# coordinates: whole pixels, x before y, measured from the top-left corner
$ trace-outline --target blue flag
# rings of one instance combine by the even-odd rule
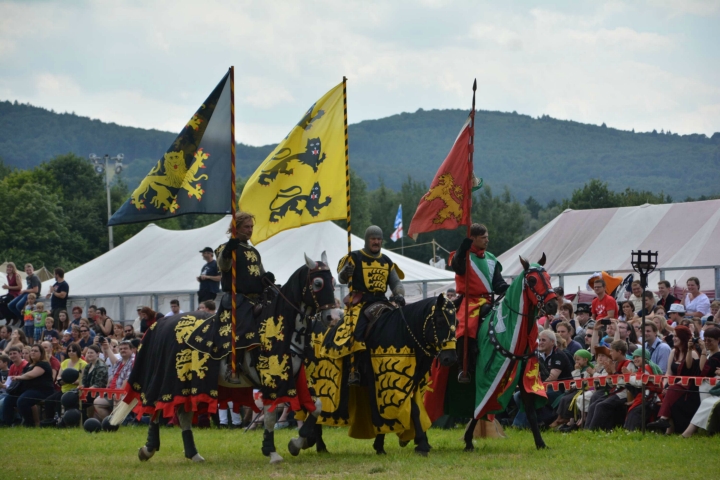
[[[394,231],[391,236],[391,240],[395,242],[403,237],[402,211],[402,206],[400,203],[398,210],[395,220],[394,225]]]
[[[108,226],[151,221],[192,213],[215,214],[231,213],[231,145],[231,82],[228,72],[186,125],[167,151],[133,192],[131,196],[113,215],[108,222]]]

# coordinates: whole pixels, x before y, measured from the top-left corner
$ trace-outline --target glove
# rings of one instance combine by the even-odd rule
[[[268,284],[275,284],[275,277],[273,273],[271,272],[266,272],[263,276],[263,283]]]
[[[222,254],[223,258],[227,258],[228,259],[232,258],[232,252],[236,250],[240,243],[239,239],[235,238],[231,238],[225,245],[223,249]]]
[[[351,278],[354,273],[354,266],[352,263],[348,262],[343,269],[344,274],[345,274],[348,279]]]
[[[400,307],[404,307],[406,304],[406,302],[403,295],[398,294],[391,298],[391,301],[398,305]]]
[[[473,241],[471,238],[464,238],[458,250],[458,255],[463,255],[471,248]]]

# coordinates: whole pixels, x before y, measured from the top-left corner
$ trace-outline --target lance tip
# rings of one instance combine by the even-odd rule
[[[476,91],[477,85],[477,81],[478,80],[474,79],[473,87],[473,91]]]

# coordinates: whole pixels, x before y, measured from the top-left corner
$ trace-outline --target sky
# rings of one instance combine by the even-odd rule
[[[477,108],[572,120],[627,130],[711,134],[720,131],[720,64],[716,55],[720,39],[720,0],[546,1],[499,2],[438,0],[356,1],[130,0],[0,1],[0,98],[131,126],[178,132],[231,66],[235,66],[236,140],[253,146],[278,142],[321,95],[347,77],[349,123],[424,109],[470,108],[473,78],[478,80]]]

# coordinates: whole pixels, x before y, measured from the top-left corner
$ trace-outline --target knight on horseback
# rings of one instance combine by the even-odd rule
[[[456,273],[455,281],[457,293],[462,295],[462,302],[469,302],[468,309],[467,328],[466,332],[465,309],[464,303],[457,308],[458,327],[456,333],[458,358],[462,361],[465,342],[463,337],[468,334],[468,358],[474,359],[477,355],[477,334],[480,321],[492,306],[495,294],[503,294],[509,287],[502,276],[502,266],[495,256],[487,250],[489,242],[489,235],[487,227],[483,224],[473,223],[470,229],[470,237],[464,239],[457,251],[451,258],[450,262],[452,270]],[[469,362],[467,375],[472,376],[475,367],[474,362]],[[470,270],[466,271],[468,254]],[[464,279],[467,275],[467,293],[465,289],[466,283]],[[464,372],[460,372],[460,376],[464,376]]]
[[[380,228],[374,225],[366,228],[364,249],[352,251],[341,259],[338,266],[338,276],[340,283],[349,285],[350,293],[347,299],[343,324],[337,330],[333,340],[335,345],[341,348],[345,346],[349,348],[349,353],[353,353],[350,359],[349,385],[360,385],[360,377],[356,364],[354,353],[365,350],[364,340],[369,323],[366,312],[370,306],[379,302],[387,303],[386,292],[389,286],[392,293],[391,301],[398,306],[405,306],[404,288],[400,281],[405,277],[403,271],[381,252],[383,234]]]
[[[231,349],[230,323],[232,304],[232,252],[236,251],[236,325],[235,338],[236,348],[240,349],[258,345],[260,341],[257,331],[256,319],[263,305],[268,303],[273,293],[268,287],[275,284],[274,274],[265,271],[260,254],[257,249],[248,243],[253,234],[254,216],[246,212],[236,212],[237,236],[215,249],[221,276],[221,285],[224,292],[217,315],[217,320],[207,320],[211,328],[203,328],[187,341],[196,350],[210,354],[212,358],[219,359],[227,356]]]

